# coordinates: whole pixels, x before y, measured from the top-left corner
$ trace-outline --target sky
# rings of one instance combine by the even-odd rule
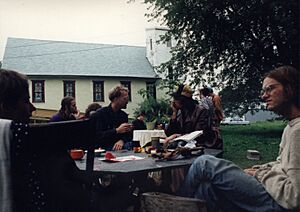
[[[146,46],[145,29],[150,27],[159,26],[159,23],[148,22],[144,15],[147,10],[147,5],[143,4],[141,0],[136,0],[128,4],[128,0],[0,0],[0,61],[2,60],[6,43],[8,37],[26,38],[52,40],[79,42],[99,43],[108,44],[120,44],[142,46]]]

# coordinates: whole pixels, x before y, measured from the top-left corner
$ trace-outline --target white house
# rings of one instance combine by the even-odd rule
[[[103,107],[109,104],[108,94],[109,90],[118,84],[122,84],[129,88],[130,92],[130,101],[126,110],[130,117],[133,117],[133,111],[142,100],[142,98],[138,93],[139,90],[144,89],[148,90],[152,96],[159,98],[166,97],[166,90],[156,88],[155,83],[164,76],[155,72],[154,68],[162,63],[167,62],[171,57],[170,50],[174,46],[176,41],[172,40],[167,43],[158,43],[160,36],[165,34],[168,29],[160,27],[146,28],[146,47],[119,45],[85,43],[17,38],[8,38],[2,63],[2,67],[8,69],[16,70],[25,74],[29,77],[30,83],[30,92],[33,103],[38,110],[33,114],[36,116],[49,117],[59,109],[61,100],[65,95],[70,95],[76,98],[77,105],[80,111],[84,112],[88,104],[95,102],[99,102]]]
[[[16,70],[25,74],[29,77],[30,83],[30,90],[33,104],[39,109],[35,116],[50,116],[59,109],[61,99],[65,96],[70,95],[76,98],[78,108],[83,112],[89,103],[98,102],[103,106],[109,105],[108,94],[109,90],[118,84],[122,84],[129,88],[130,92],[130,101],[126,112],[133,118],[133,112],[138,103],[142,101],[142,97],[137,92],[141,89],[146,89],[151,91],[151,95],[156,95],[155,83],[159,78],[153,69],[146,57],[146,47],[119,45],[81,43],[58,41],[15,38],[9,38],[7,43],[3,60],[2,68]],[[42,115],[38,114],[43,110]]]

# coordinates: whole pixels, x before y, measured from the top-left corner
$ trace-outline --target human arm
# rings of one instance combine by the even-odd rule
[[[298,142],[300,139],[300,123],[297,130],[289,130],[289,132],[285,132],[283,137],[286,141],[281,154],[281,162],[275,165],[269,169],[260,169],[256,172],[255,177],[262,182],[270,195],[282,206],[287,209],[295,209],[300,210],[300,143]]]
[[[252,168],[246,168],[248,169],[244,169],[244,172],[249,175],[254,176],[255,176],[255,174],[257,170],[258,169]]]
[[[124,145],[124,141],[122,140],[118,140],[114,145],[112,149],[113,150],[121,150],[122,149]]]
[[[180,110],[178,111],[173,109],[173,113],[170,120],[168,125],[165,130],[165,134],[168,136],[170,136],[174,134],[181,133],[181,130],[180,121],[179,121],[182,117],[181,111]],[[174,112],[176,111],[176,113]]]
[[[255,165],[250,168],[248,168],[244,169],[244,172],[252,176],[256,176],[255,175],[258,170],[269,170],[275,165],[280,163],[280,156],[278,156],[276,161],[272,161],[264,164],[256,165]]]
[[[72,115],[76,120],[81,119],[85,116],[81,115],[80,111],[78,110],[77,109],[76,113],[72,113]]]
[[[170,142],[174,139],[182,135],[180,134],[174,134],[172,135],[171,135],[166,138],[165,139],[165,143],[169,143]]]
[[[121,150],[123,148],[124,144],[130,140],[132,140],[129,137],[129,132],[132,131],[132,125],[127,123],[123,123],[117,128],[116,129],[117,134],[122,134],[120,135],[122,139],[118,140],[114,145],[112,149],[115,150]]]

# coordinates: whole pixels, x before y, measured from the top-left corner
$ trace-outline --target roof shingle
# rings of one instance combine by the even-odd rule
[[[30,76],[37,75],[57,76],[61,75],[66,76],[88,76],[111,77],[123,77],[146,78],[158,78],[152,67],[146,57],[146,48],[137,46],[116,45],[104,44],[81,43],[58,41],[42,40],[18,38],[8,38],[3,60],[3,68],[18,70]]]

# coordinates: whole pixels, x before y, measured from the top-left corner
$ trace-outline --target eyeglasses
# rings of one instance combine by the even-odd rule
[[[270,95],[273,90],[274,90],[277,85],[281,85],[278,83],[274,84],[272,84],[267,86],[263,88],[262,88],[261,92],[261,96],[262,96],[266,93],[268,95]]]

